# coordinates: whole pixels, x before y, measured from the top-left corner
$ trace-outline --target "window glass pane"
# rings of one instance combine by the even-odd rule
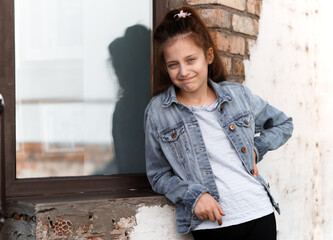
[[[152,0],[131,0],[121,1],[99,0],[15,0],[16,113],[16,156],[17,178],[61,176],[74,176],[112,174],[139,173],[145,172],[144,157],[143,114],[150,97],[150,30],[152,26]]]

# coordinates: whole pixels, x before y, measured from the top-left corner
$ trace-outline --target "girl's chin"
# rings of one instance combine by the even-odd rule
[[[190,93],[195,92],[196,89],[193,87],[184,87],[179,89],[185,93]]]

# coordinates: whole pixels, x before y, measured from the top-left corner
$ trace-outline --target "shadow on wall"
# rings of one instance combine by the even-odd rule
[[[98,174],[115,174],[138,173],[145,173],[145,167],[144,125],[143,121],[145,108],[150,100],[151,70],[150,31],[145,26],[139,25],[133,25],[127,29],[123,37],[118,38],[111,42],[108,48],[115,72],[118,78],[120,89],[119,98],[114,110],[112,122],[112,134],[114,143],[115,158],[108,163]]]

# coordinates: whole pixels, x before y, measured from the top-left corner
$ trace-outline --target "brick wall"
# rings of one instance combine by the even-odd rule
[[[103,171],[110,161],[114,160],[114,150],[112,144],[83,144],[55,143],[49,144],[37,142],[24,142],[22,143],[17,143],[16,160],[16,174],[18,178],[54,177],[71,176],[79,176],[96,174],[96,172]]]
[[[214,41],[225,65],[229,76],[228,80],[242,83],[245,79],[244,65],[243,60],[250,58],[250,49],[257,39],[262,0],[186,0],[182,1],[176,0],[169,0],[169,9],[173,8],[177,8],[183,5],[188,5],[197,9],[209,28]]]

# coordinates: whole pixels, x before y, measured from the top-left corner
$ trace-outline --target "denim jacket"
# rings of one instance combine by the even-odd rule
[[[179,233],[184,234],[194,229],[201,222],[194,213],[194,207],[201,194],[207,192],[219,202],[219,195],[205,145],[198,122],[193,112],[177,100],[174,86],[171,86],[168,90],[152,99],[145,111],[145,123],[146,167],[148,179],[154,191],[164,195],[176,205],[176,220]],[[257,162],[261,161],[267,151],[276,149],[285,143],[291,136],[293,128],[292,119],[257,96],[252,94],[248,88],[238,83],[225,82],[217,83],[209,80],[209,84],[213,87],[218,101],[219,123],[232,143],[249,175],[254,167],[253,156],[253,150],[257,155]],[[280,213],[279,205],[275,201],[270,193],[269,186],[259,174],[257,179],[265,188],[275,209]]]

